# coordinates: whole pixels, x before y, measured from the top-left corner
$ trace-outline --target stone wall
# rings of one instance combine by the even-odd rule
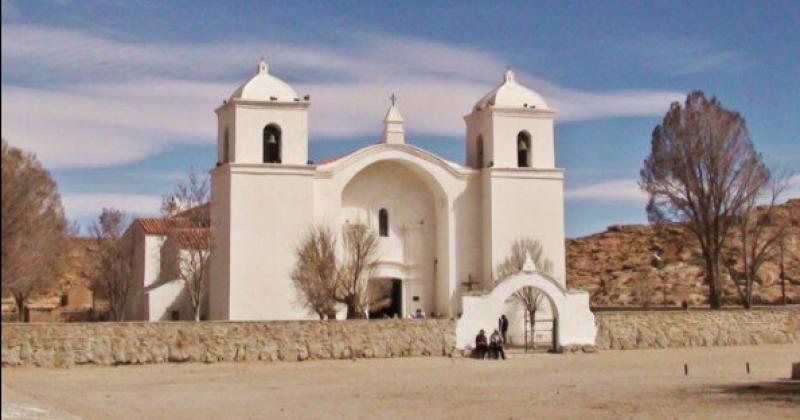
[[[424,320],[320,321],[220,322],[157,322],[38,324],[2,324],[2,365],[70,366],[76,364],[97,364],[106,365],[174,362],[263,361],[296,361],[310,359],[413,356],[428,355],[440,356],[453,354],[455,343],[455,320]]]
[[[800,306],[782,308],[746,310],[735,309],[718,311],[704,310],[676,311],[644,311],[602,312],[595,313],[599,328],[596,345],[598,349],[634,349],[680,347],[741,345],[791,343],[800,343]]]

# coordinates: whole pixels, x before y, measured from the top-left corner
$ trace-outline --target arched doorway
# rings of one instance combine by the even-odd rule
[[[496,328],[497,321],[503,311],[506,300],[515,292],[526,287],[533,287],[543,292],[552,306],[555,321],[553,331],[556,348],[571,345],[594,345],[597,331],[596,320],[589,307],[589,294],[584,291],[573,291],[567,290],[550,277],[532,268],[526,262],[526,268],[520,273],[510,277],[497,284],[491,291],[483,295],[462,296],[462,315],[456,325],[456,347],[460,349],[471,348],[474,344],[474,337],[480,329],[492,331]]]
[[[509,324],[506,340],[506,345],[510,347],[524,348],[526,352],[546,349],[557,350],[555,327],[557,323],[557,313],[553,310],[554,306],[547,294],[532,286],[525,286],[511,294],[504,304],[502,315],[506,316]]]
[[[373,289],[387,296],[394,296],[389,304],[383,300],[380,308],[370,308],[370,317],[399,316],[406,317],[419,310],[427,314],[436,312],[436,262],[439,231],[438,224],[439,213],[436,196],[433,189],[423,177],[409,165],[396,160],[379,160],[367,166],[354,175],[345,186],[341,194],[342,205],[341,224],[363,223],[372,227],[379,239],[379,261],[368,283],[375,283]],[[387,286],[386,281],[391,281],[391,287]]]

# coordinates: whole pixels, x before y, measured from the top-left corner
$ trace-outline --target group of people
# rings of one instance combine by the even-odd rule
[[[506,357],[504,350],[504,345],[506,341],[509,322],[506,316],[502,315],[498,321],[498,326],[487,340],[485,330],[481,329],[475,339],[475,347],[474,356],[479,359],[484,359],[488,357],[492,359],[497,359],[501,358],[505,361]]]

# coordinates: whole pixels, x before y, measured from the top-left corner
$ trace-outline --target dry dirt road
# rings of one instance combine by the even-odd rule
[[[773,345],[767,346],[625,351],[608,351],[595,354],[535,355],[512,354],[508,361],[482,361],[460,358],[416,358],[345,361],[314,361],[298,363],[242,363],[105,367],[84,366],[67,369],[8,368],[2,369],[2,418],[75,418],[98,419],[114,418],[225,419],[298,418],[317,419],[340,418],[434,419],[613,418],[800,418],[800,383],[787,380],[792,362],[800,361],[800,345]],[[684,376],[684,363],[688,364],[689,376]],[[751,374],[746,373],[745,363],[750,362]]]

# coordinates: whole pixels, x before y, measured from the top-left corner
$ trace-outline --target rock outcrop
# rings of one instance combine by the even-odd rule
[[[680,225],[665,226],[658,231],[653,227],[646,225],[615,225],[603,232],[567,241],[567,282],[570,287],[590,291],[592,306],[681,306],[685,300],[690,305],[706,305],[708,290],[703,281],[702,260],[699,247],[690,232]],[[785,289],[788,303],[800,303],[800,199],[792,199],[778,208],[774,220],[766,222],[774,226],[781,222],[787,224],[788,229],[784,246],[784,264],[786,275]],[[762,282],[754,284],[754,304],[773,304],[782,301],[779,260],[777,256],[762,266]],[[734,284],[727,277],[724,281],[724,295],[726,303],[736,305],[740,300]],[[656,269],[652,266],[653,248],[661,249],[662,268]]]

